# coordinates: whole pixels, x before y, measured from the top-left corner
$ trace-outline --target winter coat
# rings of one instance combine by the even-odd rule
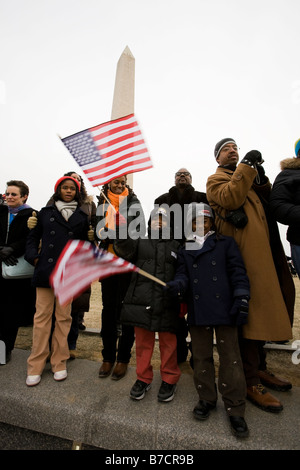
[[[155,199],[154,204],[159,205],[167,204],[170,207],[177,203],[180,207],[181,211],[181,218],[174,217],[174,213],[172,210],[170,215],[171,217],[170,225],[175,239],[183,243],[185,239],[185,207],[187,208],[188,205],[193,202],[203,203],[207,203],[206,193],[196,191],[192,185],[187,185],[182,194],[176,186],[171,187],[169,191]]]
[[[291,323],[281,290],[272,255],[267,218],[260,197],[267,199],[271,189],[269,181],[261,186],[253,184],[257,171],[246,164],[240,163],[234,171],[219,166],[214,174],[208,177],[207,184],[207,196],[209,203],[216,213],[220,214],[223,218],[227,215],[227,211],[238,209],[242,204],[249,221],[244,228],[237,228],[227,221],[222,220],[216,215],[216,225],[219,232],[224,235],[231,236],[236,240],[242,255],[250,282],[251,296],[249,307],[248,323],[243,328],[243,336],[248,339],[267,341],[280,341],[292,338]]]
[[[282,171],[277,176],[274,182],[270,198],[270,206],[272,213],[277,221],[284,225],[288,225],[287,235],[287,239],[291,244],[300,245],[300,158],[288,158],[280,162]]]
[[[68,241],[72,239],[76,239],[87,240],[87,234],[89,227],[88,220],[88,216],[78,207],[67,222],[58,210],[54,204],[41,209],[38,216],[38,221],[36,227],[30,231],[27,239],[25,259],[33,265],[34,261],[38,257],[38,262],[35,269],[32,282],[35,287],[50,287],[49,278],[62,251]],[[41,248],[39,252],[40,240],[41,242]]]
[[[124,299],[121,314],[121,322],[125,324],[131,325],[143,328],[150,331],[158,332],[162,331],[175,333],[178,325],[179,313],[179,305],[177,301],[169,297],[162,285],[138,273],[133,273],[130,284]],[[114,245],[116,253],[121,257],[131,261],[140,268],[164,282],[174,279],[177,258],[177,254],[180,244],[173,240],[144,238],[136,240],[118,240]]]
[[[203,326],[224,325],[235,325],[235,318],[230,312],[232,308],[235,297],[250,297],[250,293],[249,282],[243,260],[237,245],[232,237],[219,236],[212,234],[206,240],[201,249],[197,249],[197,243],[189,242],[193,244],[195,249],[188,249],[182,248],[179,252],[176,273],[174,280],[178,283],[178,290],[183,293],[187,303],[187,307],[188,315],[187,320],[189,325]]]
[[[95,234],[97,239],[100,240],[100,247],[106,250],[113,245],[115,239],[120,238],[125,239],[129,237],[137,238],[139,237],[144,237],[146,232],[144,214],[139,200],[136,195],[130,194],[125,198],[124,198],[119,207],[119,212],[126,220],[126,225],[122,226],[116,226],[115,230],[105,228],[106,220],[107,206],[108,204],[106,200],[101,197],[97,208],[96,217],[96,227]]]
[[[0,246],[6,245],[14,249],[13,255],[17,258],[25,254],[26,238],[30,231],[27,226],[27,219],[31,216],[34,209],[30,208],[26,208],[18,212],[15,216],[10,225],[8,234],[7,243],[6,238],[8,226],[8,209],[7,205],[3,204],[0,207]]]
[[[0,316],[5,323],[7,315],[14,317],[17,324],[23,326],[31,324],[35,310],[35,289],[31,287],[31,279],[27,278],[23,279],[5,279],[0,276],[0,289],[1,293]],[[27,237],[30,231],[27,226],[27,219],[31,216],[34,209],[30,208],[23,209],[16,214],[10,225],[6,244],[6,238],[8,226],[8,207],[4,204],[0,206],[0,246],[6,245],[14,249],[12,255],[17,258],[24,255]]]
[[[89,224],[91,224],[93,228],[96,224],[96,206],[93,200],[93,196],[87,195],[80,205],[81,210],[88,215]],[[52,196],[48,202],[46,206],[53,205],[55,202]]]

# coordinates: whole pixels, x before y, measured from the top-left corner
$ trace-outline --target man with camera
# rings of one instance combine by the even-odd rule
[[[239,246],[247,271],[250,282],[251,299],[249,303],[248,323],[243,326],[240,343],[241,353],[247,385],[247,398],[259,407],[267,411],[279,412],[284,408],[279,400],[266,391],[264,385],[272,389],[284,391],[290,389],[292,385],[284,380],[276,377],[267,370],[264,351],[263,347],[266,341],[285,341],[292,338],[291,322],[289,314],[293,309],[294,304],[287,306],[285,302],[285,291],[281,285],[282,276],[279,272],[281,264],[276,262],[275,266],[272,249],[275,245],[279,253],[284,256],[277,226],[275,227],[268,215],[267,207],[271,186],[262,166],[263,160],[260,152],[256,150],[249,151],[240,162],[236,142],[230,138],[224,138],[216,144],[214,153],[216,161],[219,165],[215,173],[207,178],[207,198],[216,215],[216,224],[220,233],[234,238]]]

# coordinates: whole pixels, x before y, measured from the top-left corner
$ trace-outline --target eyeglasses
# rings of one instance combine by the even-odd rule
[[[232,150],[237,152],[240,149],[236,146],[234,145],[232,146],[225,146],[221,149],[220,153],[223,152],[227,152],[232,151]]]
[[[6,196],[10,196],[10,195],[14,197],[18,196],[18,194],[17,193],[13,193],[12,191],[12,193],[6,192],[5,194]]]
[[[190,173],[188,172],[178,172],[174,175],[178,177],[182,175],[186,176],[190,176]]]

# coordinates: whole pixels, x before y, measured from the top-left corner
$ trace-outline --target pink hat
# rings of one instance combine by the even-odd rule
[[[80,192],[80,182],[74,178],[70,176],[64,176],[60,178],[59,178],[55,185],[54,189],[55,193],[57,189],[59,185],[59,184],[65,180],[71,180],[76,183],[77,186]]]

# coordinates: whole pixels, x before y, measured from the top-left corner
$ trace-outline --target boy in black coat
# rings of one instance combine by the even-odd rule
[[[181,374],[177,361],[177,347],[176,332],[179,316],[179,308],[177,302],[169,297],[159,283],[137,273],[133,273],[130,284],[124,300],[121,315],[121,323],[128,325],[133,325],[135,330],[137,373],[137,379],[130,392],[130,397],[137,400],[142,399],[150,388],[153,377],[153,372],[151,364],[151,359],[155,342],[155,332],[159,332],[159,344],[161,356],[161,370],[162,383],[158,395],[158,400],[165,402],[171,401],[174,397],[176,386]],[[114,249],[118,255],[129,260],[148,273],[156,277],[164,283],[174,278],[179,243],[169,238],[168,234],[164,235],[165,228],[169,227],[169,215],[165,209],[159,208],[152,211],[150,219],[151,220],[147,238],[135,240],[115,240]]]

